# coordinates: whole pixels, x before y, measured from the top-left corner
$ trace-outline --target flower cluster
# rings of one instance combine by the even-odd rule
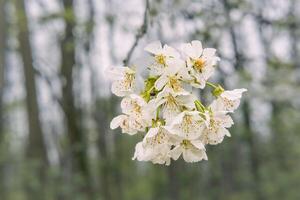
[[[139,91],[137,85],[138,76],[134,68],[125,67],[121,67],[110,69],[109,73],[113,80],[112,87],[112,92],[118,96],[123,97],[121,104],[122,114],[112,119],[110,126],[113,129],[120,127],[123,132],[131,135],[140,134],[143,136],[143,140],[136,144],[135,151],[133,158],[139,161],[152,161],[153,163],[169,165],[172,159],[177,160],[181,155],[186,162],[196,162],[207,159],[205,145],[217,145],[222,142],[225,136],[231,137],[228,129],[233,125],[233,121],[229,114],[233,112],[239,105],[242,94],[247,89],[236,89],[228,91],[219,85],[208,82],[214,71],[217,63],[220,59],[216,55],[216,50],[212,48],[202,48],[201,41],[194,41],[182,45],[179,51],[167,45],[162,46],[160,42],[156,41],[146,46],[144,50],[151,54],[152,60],[148,67],[149,71],[149,75],[144,81],[144,86],[143,90]],[[206,85],[212,88],[212,93],[215,98],[211,104],[205,106],[192,92],[193,88],[203,89]]]

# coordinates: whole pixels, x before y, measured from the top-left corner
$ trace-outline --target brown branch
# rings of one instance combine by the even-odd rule
[[[146,34],[148,27],[148,16],[149,4],[149,0],[145,0],[145,7],[143,23],[140,28],[135,37],[135,40],[133,44],[128,52],[126,57],[123,61],[124,66],[125,65],[129,65],[127,64],[129,63],[133,53],[135,49],[138,44],[140,39]]]

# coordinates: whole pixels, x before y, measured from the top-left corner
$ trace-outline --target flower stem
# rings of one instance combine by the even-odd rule
[[[219,87],[217,86],[216,85],[212,83],[207,81],[206,84],[214,88],[215,88]]]
[[[156,120],[160,119],[159,118],[160,112],[160,108],[161,110],[160,106],[159,106],[156,111]]]
[[[224,92],[224,88],[220,85],[218,85],[220,84],[216,85],[210,82],[206,82],[206,84],[214,88],[214,91],[213,89],[212,94],[216,97],[220,96],[220,94]]]
[[[205,111],[205,106],[200,102],[202,101],[196,100],[194,102],[195,106],[198,111],[203,112]]]

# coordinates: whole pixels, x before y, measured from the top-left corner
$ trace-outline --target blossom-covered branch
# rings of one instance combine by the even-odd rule
[[[208,82],[208,79],[213,75],[216,65],[220,59],[216,54],[216,50],[212,48],[203,48],[201,42],[196,40],[189,43],[182,44],[178,50],[167,45],[163,45],[158,41],[153,42],[146,46],[145,50],[152,55],[153,60],[148,68],[149,72],[148,76],[144,81],[144,85],[143,89],[139,89],[138,82],[141,78],[132,67],[124,67],[114,68],[108,71],[113,80],[112,87],[112,92],[116,95],[122,97],[121,106],[123,114],[116,117],[112,120],[110,125],[112,129],[121,128],[123,133],[133,135],[147,132],[143,136],[143,140],[136,145],[133,159],[141,161],[152,161],[153,163],[170,165],[171,160],[177,160],[181,155],[186,162],[197,162],[203,160],[207,160],[206,150],[205,145],[215,145],[221,143],[225,136],[231,137],[228,129],[233,125],[233,121],[229,114],[238,108],[242,94],[246,89],[225,90],[221,85]],[[205,105],[199,100],[193,92],[192,88],[204,89],[207,85],[212,88],[212,93],[215,98],[210,105]]]

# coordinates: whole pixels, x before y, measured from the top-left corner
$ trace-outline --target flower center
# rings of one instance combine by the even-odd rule
[[[186,139],[182,140],[181,144],[183,147],[183,148],[187,149],[188,148],[192,145],[190,141],[188,140],[184,140]]]
[[[179,92],[181,89],[181,85],[179,80],[175,77],[170,77],[169,80],[169,85],[175,92]]]
[[[124,82],[125,88],[129,89],[133,87],[134,82],[135,78],[135,75],[130,73],[125,73],[125,77]]]
[[[139,105],[135,102],[133,104],[133,108],[136,113],[141,113],[141,106]]]
[[[167,137],[167,136],[164,130],[160,129],[158,133],[154,137],[148,138],[147,139],[147,143],[151,145],[155,145],[164,143],[166,141]]]
[[[175,99],[172,95],[168,95],[166,99],[167,99],[166,103],[167,101],[166,105],[167,104],[170,106],[177,106],[177,103]]]
[[[231,109],[235,108],[234,107],[234,101],[231,100],[226,98],[223,98],[223,102],[226,108]]]
[[[162,65],[166,65],[166,57],[164,55],[160,54],[158,55],[156,55],[155,58],[156,62]]]
[[[186,134],[187,136],[191,128],[193,122],[192,118],[193,117],[189,115],[185,115],[183,121],[183,127],[182,125],[183,130]]]
[[[205,62],[206,63],[204,59],[202,58],[201,58],[194,60],[194,61],[193,65],[195,69],[199,71],[201,73],[205,66]]]
[[[217,133],[218,130],[220,125],[220,122],[215,120],[211,118],[210,120],[209,129],[210,132]]]

